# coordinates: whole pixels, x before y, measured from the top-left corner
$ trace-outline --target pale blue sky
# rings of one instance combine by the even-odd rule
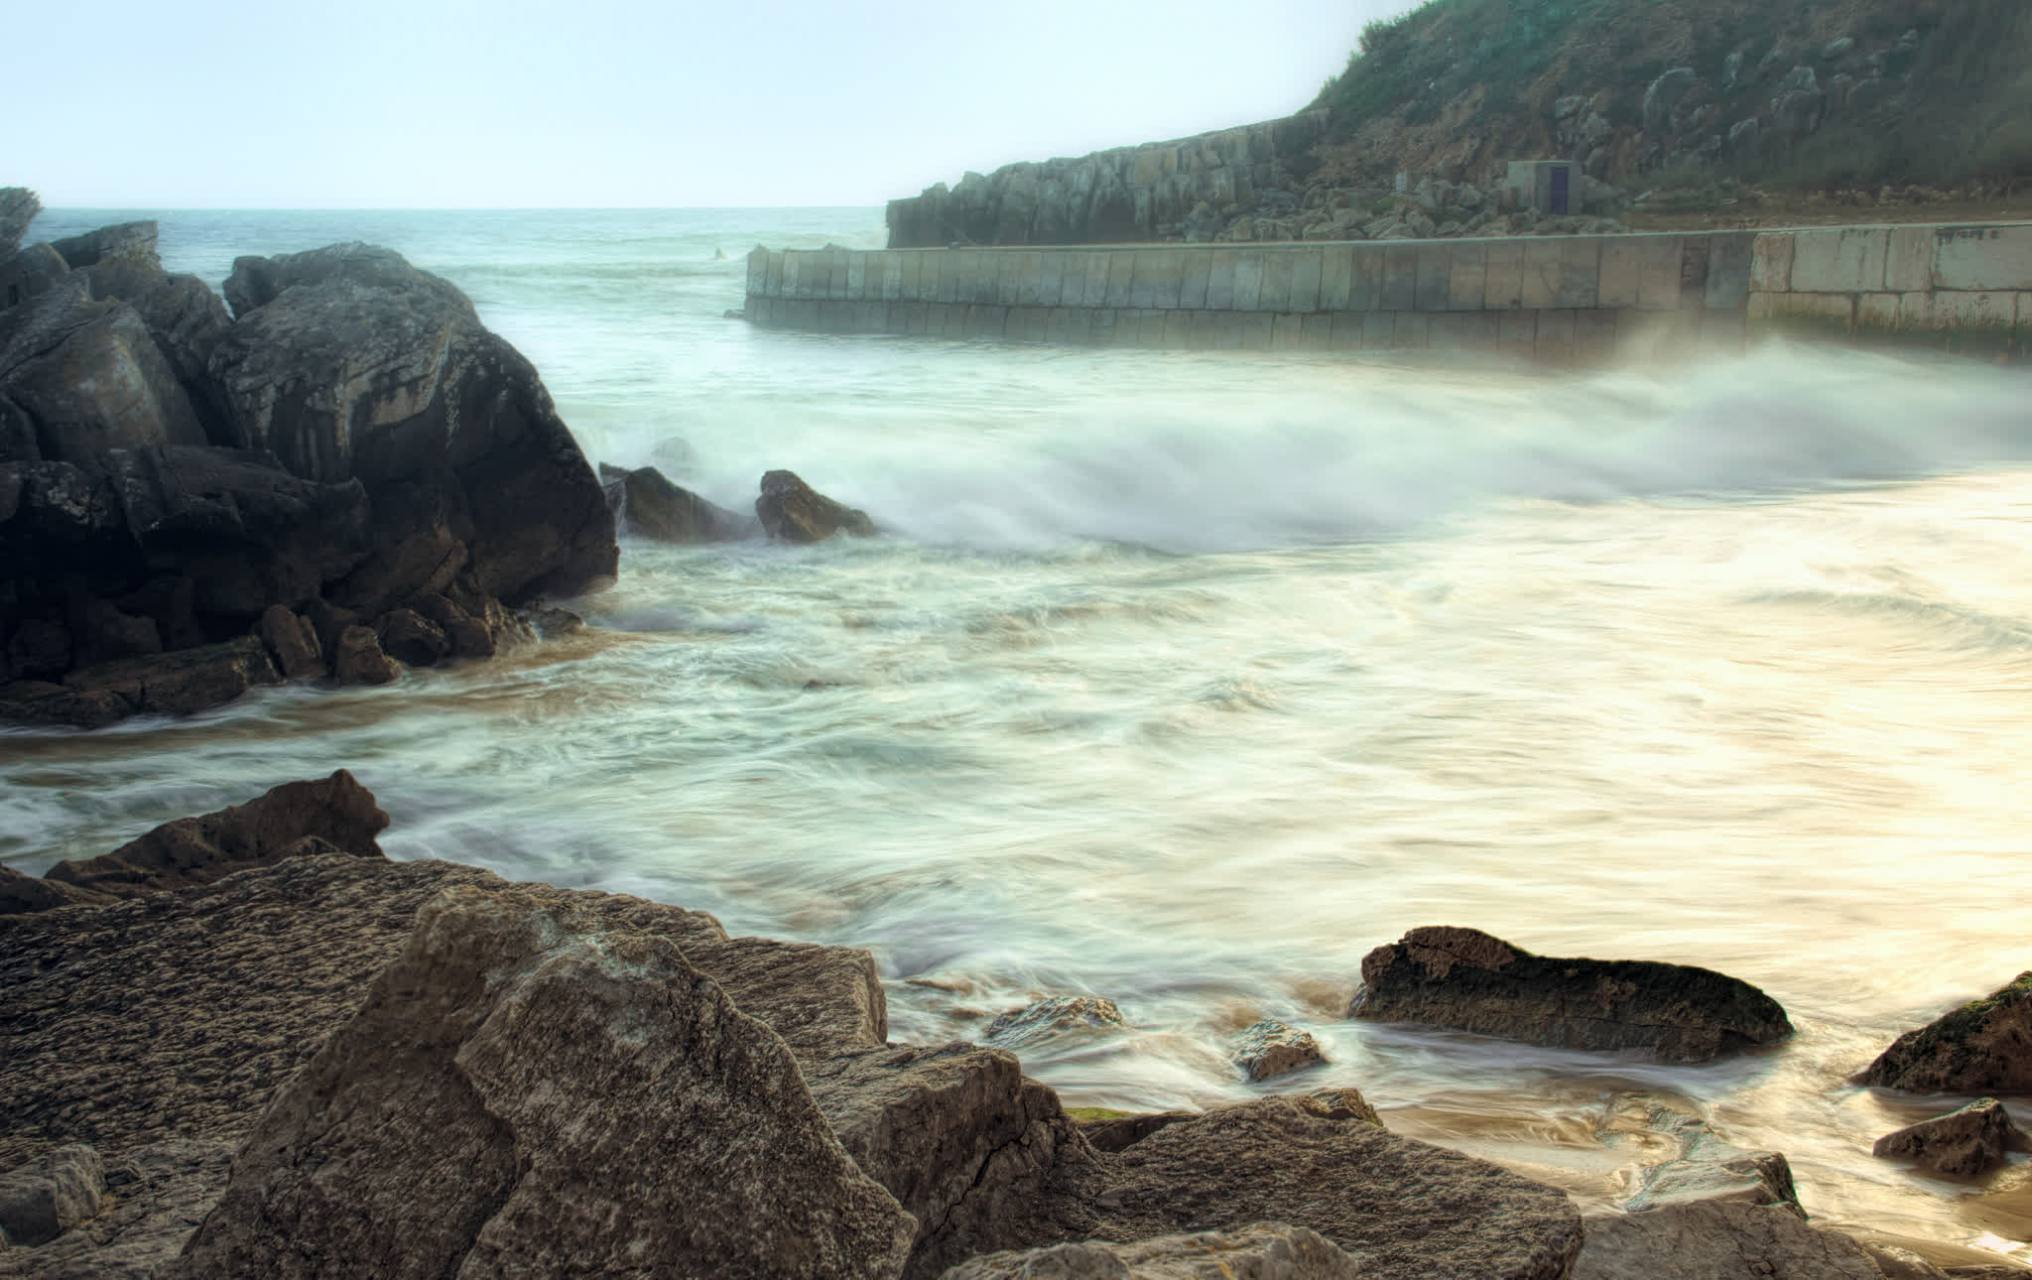
[[[1045,0],[1010,6],[931,0],[829,5],[797,0],[654,4],[643,0],[351,0],[344,4],[299,0],[105,0],[20,6],[8,17],[10,110],[0,117],[0,183],[33,185],[52,207],[503,207],[872,204],[974,170],[1264,119],[1299,108],[1344,62],[1366,20],[1410,7],[1409,0]]]

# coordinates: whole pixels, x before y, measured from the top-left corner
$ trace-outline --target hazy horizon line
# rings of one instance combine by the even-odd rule
[[[857,210],[886,208],[886,201],[878,204],[838,204],[562,205],[178,205],[143,203],[78,203],[42,206],[41,213],[161,212],[166,213],[208,212],[401,213],[430,212],[493,212],[516,213],[560,212],[736,212],[802,210]]]

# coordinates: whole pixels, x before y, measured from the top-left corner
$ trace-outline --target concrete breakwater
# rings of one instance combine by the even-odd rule
[[[1848,342],[1917,344],[1990,357],[2021,358],[2032,344],[2032,223],[2013,223],[1328,243],[966,248],[898,250],[754,250],[748,258],[746,317],[763,328],[1185,349],[1475,350],[1555,361],[1600,360],[1628,341],[1654,339],[1693,349],[1731,350],[1768,333],[1794,333]]]

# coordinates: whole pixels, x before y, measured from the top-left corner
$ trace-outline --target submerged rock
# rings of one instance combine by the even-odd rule
[[[728,541],[759,535],[762,530],[757,518],[729,511],[676,484],[652,466],[625,471],[602,466],[602,477],[610,506],[627,533],[657,541],[682,544]]]
[[[1873,1145],[1873,1155],[1884,1158],[1905,1158],[1935,1172],[1959,1176],[1980,1175],[2003,1163],[2008,1151],[2032,1151],[2032,1139],[2015,1124],[2003,1105],[1993,1098],[1982,1098],[1961,1108],[1886,1135]]]
[[[772,470],[764,474],[755,509],[763,529],[771,539],[795,543],[814,543],[842,533],[861,537],[874,536],[878,530],[865,512],[844,505],[816,491],[794,473],[783,470]]]
[[[1085,1030],[1112,1030],[1126,1027],[1126,1022],[1113,1001],[1103,997],[1081,995],[1050,997],[1019,1009],[1008,1011],[993,1019],[983,1033],[984,1040],[1008,1048],[1015,1048],[1049,1036]]]
[[[660,937],[608,929],[592,914],[540,906],[515,894],[454,891],[426,908],[401,956],[377,979],[362,1009],[278,1095],[239,1153],[224,1195],[188,1245],[172,1275],[423,1277],[461,1273],[893,1277],[901,1267],[917,1224],[851,1160],[814,1105],[787,1047]]]
[[[1697,1062],[1786,1039],[1793,1031],[1781,1006],[1754,986],[1706,969],[1666,963],[1538,957],[1471,928],[1428,927],[1411,930],[1400,942],[1371,950],[1362,963],[1363,986],[1350,1006],[1349,1016],[1379,1021],[1421,1023],[1550,1046],[1586,1050],[1646,1049],[1664,1061]]]
[[[2032,972],[2027,972],[1989,996],[1962,1006],[1923,1028],[1903,1034],[1862,1073],[1861,1081],[1866,1084],[1913,1092],[1974,1094],[2032,1092]]]
[[[126,898],[210,883],[230,874],[291,856],[334,851],[376,858],[384,856],[376,838],[390,821],[370,792],[343,768],[322,780],[285,783],[248,802],[204,815],[167,822],[108,854],[90,859],[58,862],[45,877],[108,898]]]
[[[1242,1031],[1235,1047],[1234,1061],[1251,1082],[1259,1082],[1325,1063],[1326,1059],[1316,1040],[1310,1033],[1274,1020],[1262,1020]]]
[[[1638,1189],[1623,1205],[1630,1212],[1651,1211],[1689,1203],[1721,1201],[1783,1208],[1803,1216],[1789,1163],[1781,1152],[1742,1149],[1722,1139],[1701,1119],[1681,1115],[1665,1121],[1665,1133],[1680,1146],[1675,1158],[1644,1168]]]
[[[977,1257],[945,1273],[944,1280],[1236,1280],[1244,1276],[1264,1280],[1364,1280],[1369,1274],[1351,1257],[1317,1232],[1280,1223],[1257,1223],[1233,1230],[1164,1237],[1127,1244],[1095,1241]]]

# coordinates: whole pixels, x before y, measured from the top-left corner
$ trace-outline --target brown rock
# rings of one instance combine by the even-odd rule
[[[59,863],[49,869],[45,878],[111,897],[124,898],[211,883],[227,875],[289,857],[335,851],[376,858],[384,856],[376,838],[390,821],[368,790],[343,768],[323,780],[287,782],[244,804],[163,824],[104,856]],[[320,842],[321,847],[304,845],[309,838]]]
[[[1379,1021],[1423,1023],[1550,1046],[1590,1050],[1645,1049],[1665,1061],[1696,1062],[1782,1040],[1793,1033],[1782,1007],[1753,986],[1713,971],[1671,963],[1540,958],[1471,928],[1428,927],[1411,930],[1400,942],[1372,950],[1362,962],[1363,986],[1349,1009],[1350,1016]]]
[[[0,916],[46,911],[69,906],[98,904],[112,899],[104,895],[82,889],[77,886],[27,875],[12,868],[0,864]]]
[[[627,533],[660,542],[687,544],[734,540],[760,532],[754,519],[731,512],[674,483],[652,466],[626,471],[602,467],[602,476],[608,500]]]
[[[64,686],[78,695],[111,695],[124,703],[127,714],[187,715],[231,702],[255,687],[280,683],[281,678],[259,637],[245,636],[221,643],[127,659],[74,670],[64,677]]]
[[[225,1194],[185,1250],[172,1275],[431,1277],[453,1274],[891,1277],[900,1269],[916,1223],[854,1165],[813,1105],[787,1047],[658,936],[605,930],[593,913],[542,907],[517,893],[452,892],[425,909],[407,946],[370,989],[365,1006],[279,1094],[239,1153]]]
[[[98,1214],[105,1188],[103,1165],[97,1152],[90,1145],[74,1144],[59,1148],[26,1165],[0,1173],[0,1239],[15,1246],[40,1246]]]
[[[1914,1092],[1974,1093],[2032,1093],[2032,970],[1986,998],[1961,1006],[1925,1027],[1903,1034],[1861,1076],[1862,1083]]]
[[[348,625],[340,632],[335,651],[333,674],[340,685],[378,685],[390,683],[399,678],[400,670],[382,649],[374,631],[360,625]]]
[[[283,605],[275,604],[263,612],[259,625],[260,636],[286,678],[293,679],[322,677],[327,671],[317,633],[307,618],[293,612]]]
[[[1097,1222],[1084,1190],[1100,1171],[1098,1161],[1048,1088],[1023,1078],[1015,1056],[958,1042],[939,1048],[892,1046],[851,1053],[802,1052],[800,1058],[814,1098],[861,1169],[889,1189],[921,1225],[904,1276],[933,1277],[971,1254],[1087,1235]]]
[[[946,1272],[943,1280],[1243,1280],[1364,1280],[1369,1275],[1353,1258],[1316,1232],[1279,1223],[1258,1223],[1229,1231],[1170,1236],[1121,1245],[1098,1241],[1054,1246],[1020,1253],[999,1253],[975,1258]]]
[[[1079,1126],[1082,1134],[1098,1152],[1112,1153],[1121,1151],[1171,1124],[1190,1119],[1198,1113],[1189,1111],[1168,1111],[1121,1116],[1110,1116],[1079,1120]]]
[[[1636,1214],[1596,1213],[1586,1219],[1586,1242],[1573,1269],[1572,1280],[1741,1280],[1763,1276],[1772,1280],[1884,1280],[1880,1267],[1861,1244],[1840,1233],[1814,1228],[1788,1209],[1724,1201],[1701,1201]]]
[[[1944,1174],[1960,1176],[1980,1175],[2003,1163],[2008,1151],[2032,1151],[2032,1141],[2012,1120],[2005,1108],[1995,1098],[1983,1098],[1946,1114],[1888,1134],[1874,1143],[1873,1154],[1879,1157],[1911,1159],[1923,1167]]]
[[[874,536],[876,527],[864,512],[844,505],[814,490],[796,474],[783,470],[771,470],[761,478],[761,494],[756,503],[756,513],[767,536],[776,540],[797,543],[813,543],[844,533],[855,536]]]
[[[1357,1118],[1333,1118],[1333,1105],[1302,1097],[1270,1097],[1169,1125],[1108,1159],[1106,1184],[1095,1199],[1105,1215],[1095,1237],[1128,1240],[1274,1221],[1313,1229],[1355,1258],[1365,1278],[1423,1280],[1444,1276],[1556,1280],[1565,1276],[1581,1244],[1580,1217],[1563,1193],[1472,1158],[1393,1135]]]
[[[1325,1063],[1326,1059],[1315,1038],[1309,1033],[1275,1020],[1262,1020],[1242,1031],[1235,1049],[1234,1060],[1251,1082],[1259,1082]]]
[[[168,1266],[224,1188],[233,1152],[232,1144],[215,1141],[173,1140],[132,1149],[109,1162],[105,1171],[108,1196],[98,1215],[35,1250],[24,1274],[39,1280],[155,1280]]]
[[[429,667],[451,654],[453,646],[444,630],[412,609],[402,608],[385,613],[377,623],[377,636],[382,650],[389,656],[409,666]]]

